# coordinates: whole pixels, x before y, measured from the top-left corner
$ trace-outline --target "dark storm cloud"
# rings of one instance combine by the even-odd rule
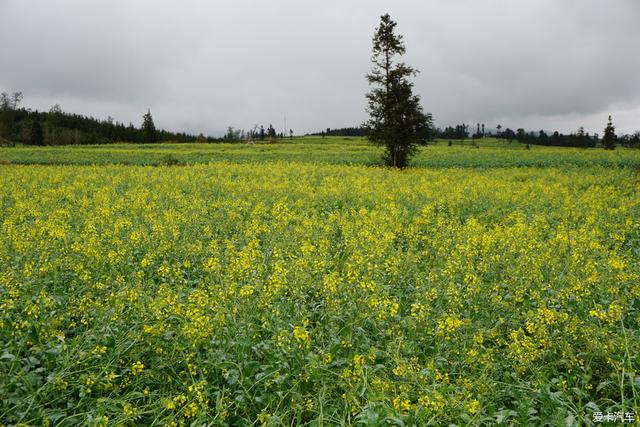
[[[422,70],[415,80],[415,91],[422,96],[425,109],[433,112],[438,125],[479,122],[570,131],[583,124],[590,131],[601,131],[607,114],[613,113],[619,130],[630,131],[640,127],[640,26],[640,2],[633,0],[535,0],[365,1],[236,0],[171,2],[167,1],[0,0],[0,90],[23,90],[26,105],[43,110],[58,102],[65,109],[139,124],[141,114],[150,106],[159,126],[194,132],[215,132],[231,125],[244,128],[271,123],[280,129],[287,114],[288,126],[299,132],[358,124],[365,119],[364,107],[371,36],[381,14],[390,12],[407,44],[406,62]]]

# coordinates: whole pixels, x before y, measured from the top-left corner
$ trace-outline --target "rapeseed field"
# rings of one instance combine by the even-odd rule
[[[374,167],[286,161],[237,163],[226,161],[172,167],[10,165],[0,166],[0,425],[267,425],[518,425],[591,425],[597,413],[639,414],[640,401],[640,200],[637,175],[631,168],[600,165],[484,168],[419,168],[397,171]]]

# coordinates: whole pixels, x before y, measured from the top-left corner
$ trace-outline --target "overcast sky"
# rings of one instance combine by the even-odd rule
[[[601,133],[610,113],[619,132],[640,130],[640,0],[269,0],[181,0],[0,0],[0,91],[23,91],[24,106],[47,111],[56,102],[65,110],[140,125],[148,106],[158,127],[211,135],[232,126],[249,130],[255,124],[273,124],[280,132],[286,114],[288,127],[298,134],[321,129],[358,125],[365,120],[366,73],[370,70],[371,37],[381,15],[388,12],[397,23],[398,32],[404,35],[407,52],[404,61],[422,71],[413,81],[426,111],[432,112],[437,126],[462,123],[518,128],[575,131],[581,124],[587,131]]]

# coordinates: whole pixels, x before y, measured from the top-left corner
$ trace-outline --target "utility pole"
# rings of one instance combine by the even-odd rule
[[[286,113],[284,116],[284,128],[283,135],[286,135],[287,133],[287,124]]]

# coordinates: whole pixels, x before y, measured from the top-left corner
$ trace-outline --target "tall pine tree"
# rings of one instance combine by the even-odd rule
[[[143,135],[143,142],[148,143],[153,143],[157,141],[157,132],[149,109],[148,111],[143,117],[142,131]]]
[[[375,87],[367,94],[369,119],[363,126],[367,129],[368,139],[374,144],[385,147],[384,161],[389,166],[401,168],[406,166],[410,157],[415,153],[419,144],[426,144],[433,127],[431,114],[425,114],[422,109],[419,96],[412,94],[413,84],[407,79],[416,75],[418,71],[395,59],[406,52],[401,35],[395,34],[396,23],[387,14],[381,17],[380,26],[376,29],[373,39],[372,72],[366,76],[370,85]]]
[[[612,119],[609,115],[607,126],[604,130],[603,143],[604,148],[612,151],[615,147],[616,140],[617,138],[615,134],[615,128],[612,123]]]

